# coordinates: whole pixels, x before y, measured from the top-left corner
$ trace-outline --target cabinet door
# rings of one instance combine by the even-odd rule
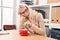
[[[58,14],[58,23],[60,23],[60,8],[59,6],[57,10]]]
[[[51,20],[52,23],[60,23],[60,7],[59,6],[57,7],[52,7],[52,9]]]
[[[60,0],[47,0],[49,5],[51,3],[56,3],[60,2]]]
[[[52,23],[57,23],[57,21],[55,20],[59,19],[57,17],[57,13],[58,15],[56,7],[52,7],[52,9],[51,20]]]

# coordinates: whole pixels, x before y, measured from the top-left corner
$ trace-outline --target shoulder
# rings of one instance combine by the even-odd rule
[[[32,11],[31,16],[35,18],[35,17],[37,18],[40,17],[38,18],[43,17],[42,14],[37,12],[38,11],[33,10],[33,13]]]
[[[42,19],[43,21],[43,17],[41,13],[39,13],[36,15],[36,19],[41,21]]]
[[[39,17],[43,17],[41,13],[38,13],[37,12],[36,17],[41,18]]]
[[[38,16],[42,16],[42,14],[40,13],[38,13]]]

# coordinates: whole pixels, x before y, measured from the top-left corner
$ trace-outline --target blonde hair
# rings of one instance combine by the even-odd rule
[[[27,7],[30,13],[39,13],[37,12],[35,10],[31,10],[33,9],[27,5],[28,4],[20,3],[19,7],[20,6],[22,5]]]

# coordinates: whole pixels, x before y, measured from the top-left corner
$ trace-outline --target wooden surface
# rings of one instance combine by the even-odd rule
[[[56,3],[60,2],[60,0],[47,0],[48,4],[55,3]]]
[[[0,40],[57,40],[52,38],[44,37],[44,36],[36,35],[36,34],[29,34],[28,36],[20,36],[19,33],[17,30],[13,30],[14,31],[10,30],[10,31],[5,31],[5,32],[3,31],[3,32],[0,32]],[[4,35],[1,34],[1,33],[3,33]],[[6,33],[9,33],[9,34],[6,34]],[[5,33],[5,34],[4,33]]]
[[[59,6],[57,10],[58,14],[58,23],[60,23],[60,8]]]
[[[56,7],[55,7],[53,8],[52,9],[51,19],[52,23],[57,23],[57,20],[56,22],[57,18],[57,13],[58,15]]]

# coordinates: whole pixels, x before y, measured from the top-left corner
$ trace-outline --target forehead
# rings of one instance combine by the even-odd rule
[[[21,5],[18,7],[23,8],[27,6]]]

